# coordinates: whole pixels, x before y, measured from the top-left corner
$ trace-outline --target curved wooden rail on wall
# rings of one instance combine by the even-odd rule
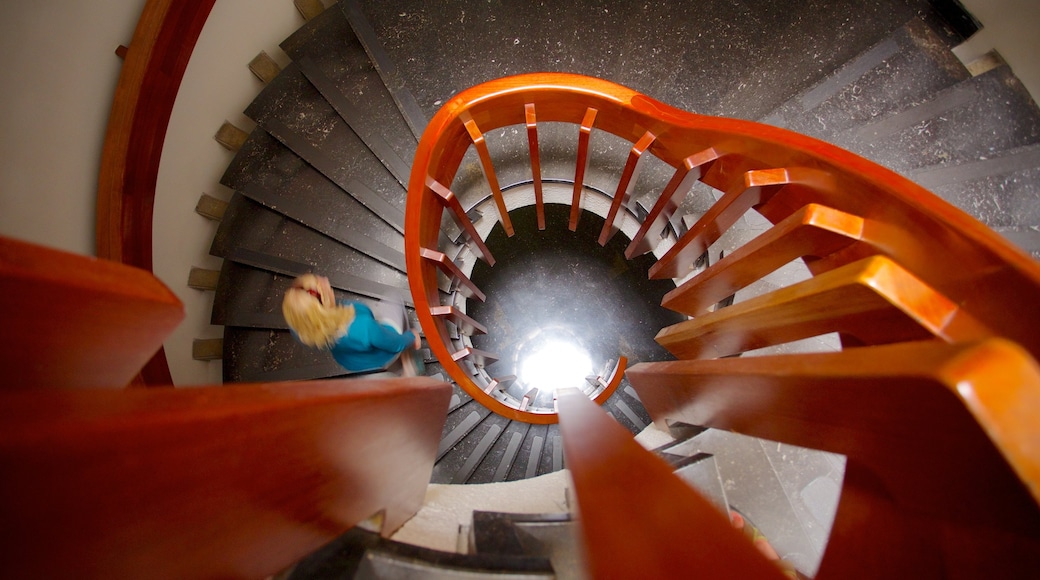
[[[180,83],[197,40],[216,0],[149,0],[145,6],[126,54],[113,102],[103,150],[98,187],[96,233],[98,257],[138,267],[148,271],[152,271],[152,216],[157,176],[166,132]],[[135,379],[135,384],[155,386],[173,384],[164,352],[161,348]]]
[[[697,179],[725,193],[722,199],[651,270],[652,277],[681,277],[690,271],[697,256],[746,210],[754,208],[776,225],[813,203],[823,207],[801,221],[840,220],[851,215],[853,232],[834,242],[842,234],[816,236],[839,248],[824,259],[805,259],[814,276],[872,256],[887,257],[914,276],[924,290],[945,298],[956,310],[951,332],[959,338],[1002,336],[1022,345],[1035,357],[1040,356],[1040,308],[1013,308],[1023,295],[1040,296],[1040,270],[1031,258],[974,219],[901,176],[842,149],[790,131],[746,121],[708,117],[684,112],[614,83],[576,75],[547,73],[514,76],[485,83],[464,91],[445,104],[428,125],[417,151],[410,180],[406,220],[405,253],[414,303],[431,348],[455,381],[475,398],[503,416],[531,422],[554,422],[555,416],[529,417],[487,395],[452,357],[450,335],[444,321],[432,315],[430,309],[441,306],[437,266],[423,256],[436,251],[441,220],[445,207],[471,239],[476,233],[450,188],[464,154],[474,142],[473,136],[512,124],[536,134],[536,122],[569,122],[584,140],[589,131],[607,131],[645,149],[677,170],[661,198],[673,196]],[[476,238],[474,254],[493,265],[494,259]],[[674,200],[662,198],[648,220],[658,224],[661,210]],[[579,145],[577,175],[582,174],[582,149]],[[801,242],[784,240],[795,254]],[[769,267],[765,258],[751,269]],[[807,228],[790,227],[797,237]]]

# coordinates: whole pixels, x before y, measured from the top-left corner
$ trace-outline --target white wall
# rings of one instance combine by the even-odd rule
[[[290,61],[277,45],[304,23],[291,0],[218,0],[203,30],[185,74],[172,114],[158,175],[153,236],[153,270],[185,303],[187,318],[164,344],[175,384],[179,386],[221,383],[222,361],[205,362],[192,360],[191,353],[194,338],[221,338],[223,327],[209,325],[214,293],[189,289],[186,284],[191,266],[219,270],[222,261],[208,254],[217,225],[195,213],[194,209],[202,193],[227,200],[233,193],[218,182],[233,156],[212,138],[225,119],[248,131],[254,126],[242,113],[264,86],[248,69],[248,64],[262,49],[283,66]]]
[[[954,51],[962,61],[969,62],[994,49],[1001,54],[1016,75],[1023,83],[1034,99],[1040,101],[1040,0],[961,0],[962,4],[983,24],[983,29]]]
[[[4,68],[0,80],[0,234],[82,254],[95,254],[96,191],[101,151],[113,95],[122,62],[114,53],[120,43],[128,46],[145,0],[95,0],[88,2],[61,0],[41,0],[34,2],[7,1],[0,3],[0,54],[4,54]]]

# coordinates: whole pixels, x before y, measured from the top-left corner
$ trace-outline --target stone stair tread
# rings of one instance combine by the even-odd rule
[[[407,281],[403,273],[299,223],[267,209],[236,193],[231,200],[226,217],[218,231],[211,249],[213,255],[224,258],[231,257],[236,250],[249,251],[287,261],[291,264],[306,264],[310,270],[331,277],[343,273],[383,285],[402,289],[407,288]]]
[[[487,575],[518,578],[553,578],[552,567],[548,559],[528,556],[500,556],[481,554],[468,555],[440,551],[381,538],[378,533],[356,527],[348,531],[297,563],[287,576],[285,580],[325,580],[353,578],[471,578]]]
[[[297,63],[308,58],[319,72],[333,84],[343,96],[359,107],[363,107],[368,127],[382,137],[400,158],[408,162],[413,158],[417,143],[377,71],[350,26],[341,10],[329,10],[282,43],[281,48]]]
[[[221,180],[222,184],[237,191],[251,195],[256,200],[314,228],[334,234],[345,226],[351,226],[367,237],[387,246],[399,249],[403,247],[403,238],[397,227],[393,210],[380,217],[261,128],[255,129],[237,156],[233,159]],[[353,193],[363,195],[376,195],[365,187],[357,187]]]
[[[847,138],[846,147],[898,171],[908,173],[920,168],[971,162],[1006,151],[1040,142],[1040,110],[1008,67],[1001,66],[939,92],[922,104],[900,111],[854,130]]]
[[[224,331],[224,382],[262,382],[272,380],[294,380],[335,377],[350,374],[334,362],[330,353],[304,346],[292,337],[288,330],[258,329],[226,327]]]
[[[212,324],[253,328],[289,329],[281,311],[281,303],[285,292],[291,284],[300,266],[295,267],[293,272],[275,272],[235,261],[257,259],[256,263],[264,263],[261,256],[251,256],[240,249],[224,261],[221,273],[222,278],[214,298]],[[379,285],[366,280],[356,279],[341,274],[332,278],[338,299],[355,301],[378,300],[394,294],[403,295],[404,290]],[[414,318],[414,310],[408,309],[409,316]],[[365,294],[349,291],[360,290]]]
[[[399,212],[404,211],[405,189],[323,95],[302,72],[297,63],[291,63],[276,79],[269,83],[245,111],[246,115],[332,181],[354,196],[360,195],[350,185],[358,183],[375,193],[384,201],[387,208],[369,205],[371,209],[381,215],[391,208]],[[286,101],[292,103],[292,107],[285,106]],[[358,197],[364,204],[365,199]]]
[[[925,101],[932,94],[971,77],[939,35],[919,19],[914,19],[895,33],[848,64],[809,91],[791,100],[766,118],[766,122],[829,141],[849,129]]]

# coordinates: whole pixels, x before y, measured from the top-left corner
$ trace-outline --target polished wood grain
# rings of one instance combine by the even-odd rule
[[[536,109],[534,103],[527,103],[525,107],[525,116],[529,145],[529,155],[531,160],[532,178],[535,194],[535,199],[537,227],[540,231],[545,229],[545,215],[541,171],[540,155],[537,131],[537,120]]]
[[[906,576],[925,571],[924,577],[974,577],[999,570],[1017,571],[1009,577],[1030,577],[1040,571],[1040,451],[1035,425],[1040,424],[1040,368],[1023,348],[1000,338],[949,345],[936,341],[850,349],[840,353],[647,363],[632,367],[627,375],[655,422],[677,421],[729,430],[771,440],[848,455],[850,486],[843,492],[831,539],[818,578]]]
[[[950,342],[980,338],[991,334],[950,301],[885,257],[874,256],[819,275],[812,278],[663,329],[658,334],[655,340],[679,358],[716,358],[834,332],[850,335],[863,344],[879,344],[936,338]]]
[[[631,259],[644,254],[654,249],[660,241],[659,236],[693,186],[721,155],[716,149],[710,148],[686,157],[674,173],[625,251],[626,258]],[[653,234],[650,238],[647,234]]]
[[[463,122],[478,154],[479,159],[498,211],[500,220],[507,237],[513,237],[514,231],[494,167],[485,139],[477,125],[471,118]]]
[[[584,190],[584,177],[589,165],[589,145],[598,110],[592,108],[588,108],[580,124],[572,198],[569,220],[569,231],[576,231],[578,222],[580,218],[582,194]]]
[[[453,281],[453,287],[466,297],[476,299],[482,301],[486,301],[486,296],[461,270],[457,265],[444,254],[438,251],[425,248],[420,248],[420,257],[431,262],[440,270]]]
[[[98,257],[138,267],[148,271],[152,269],[152,217],[157,176],[167,128],[180,83],[196,42],[216,0],[147,0],[130,44],[125,53],[119,80],[115,90],[104,141],[98,181],[96,232],[96,251]],[[164,351],[160,349],[135,379],[135,385],[170,385],[172,381]]]
[[[4,327],[0,340],[0,368],[4,369],[3,389],[65,387],[98,387],[121,388],[130,384],[184,317],[183,305],[173,293],[149,272],[119,263],[72,254],[6,238],[0,237],[0,312]]]
[[[445,318],[455,324],[463,334],[470,335],[488,333],[486,327],[472,318],[455,306],[438,306],[431,308],[431,314],[436,317]]]
[[[22,578],[263,578],[281,570],[361,521],[381,512],[384,536],[403,524],[422,504],[450,399],[451,386],[428,378],[351,380],[123,391],[59,389],[0,393],[0,456],[5,574]]]
[[[690,271],[699,256],[749,210],[754,206],[766,203],[782,188],[796,184],[818,191],[833,189],[834,183],[828,174],[815,170],[798,167],[746,171],[742,180],[735,183],[725,182],[721,189],[726,192],[649,270],[650,277],[655,279],[682,277]],[[719,164],[712,168],[723,166]]]
[[[568,123],[604,131],[634,144],[648,131],[657,136],[649,153],[676,169],[676,191],[693,183],[686,180],[697,166],[698,180],[724,193],[748,190],[749,171],[759,200],[749,206],[775,225],[812,203],[864,220],[863,238],[826,257],[806,261],[812,275],[820,274],[874,255],[883,255],[958,308],[965,317],[1025,347],[1033,356],[1040,356],[1040,309],[1007,307],[1021,302],[1023,296],[1040,296],[1040,267],[1028,256],[977,221],[904,178],[862,158],[818,140],[774,127],[739,120],[707,117],[684,112],[608,81],[561,73],[540,73],[499,79],[469,89],[451,98],[432,120],[418,148],[409,189],[405,249],[413,298],[421,312],[423,304],[440,304],[436,269],[422,263],[417,248],[436,248],[443,206],[424,188],[427,178],[450,184],[471,142],[460,117],[465,113],[485,132],[512,125],[525,126],[527,105],[536,107],[538,123]],[[432,350],[455,381],[478,400],[484,395],[465,370],[450,361],[448,329],[432,317],[419,314]],[[485,397],[481,401],[507,417],[528,420],[532,419]],[[704,240],[725,224],[703,222]],[[702,165],[687,160],[709,150],[715,151]],[[687,268],[689,264],[675,259],[669,268]],[[590,109],[597,111],[594,123],[587,121]],[[684,175],[678,168],[690,166]]]
[[[621,175],[597,243],[604,247],[617,230],[616,223],[619,211],[622,206],[627,207],[638,178],[643,161],[647,158],[643,156],[657,137],[652,133],[648,131],[632,146]]]
[[[557,400],[566,465],[570,471],[578,506],[578,518],[590,576],[598,579],[665,578],[783,578],[778,568],[771,564],[736,530],[716,507],[672,473],[670,466],[636,443],[631,434],[578,390],[561,391]]]
[[[427,188],[434,193],[444,206],[450,210],[450,214],[458,226],[463,230],[468,242],[476,248],[479,256],[492,267],[496,261],[475,228],[455,194],[436,180],[430,179],[426,184]]]
[[[809,204],[665,295],[661,306],[690,315],[700,315],[720,301],[796,259],[806,257],[816,258],[830,255],[863,238],[864,222],[862,218],[816,204]]]

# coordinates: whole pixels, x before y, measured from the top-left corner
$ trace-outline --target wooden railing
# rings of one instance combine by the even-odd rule
[[[676,169],[629,245],[628,258],[650,251],[696,180],[721,192],[721,198],[669,248],[660,250],[651,278],[685,278],[703,252],[752,208],[774,226],[675,289],[663,303],[693,318],[662,330],[657,340],[684,361],[637,365],[627,373],[656,422],[674,420],[723,428],[849,455],[846,486],[821,574],[825,577],[936,576],[984,569],[1036,573],[1040,532],[1040,374],[1033,359],[1040,355],[1040,310],[1031,306],[1040,294],[1040,265],[980,223],[897,174],[826,143],[768,125],[689,114],[607,81],[567,74],[532,74],[496,80],[465,91],[446,103],[426,128],[413,165],[406,219],[406,254],[414,302],[431,347],[457,384],[498,413],[526,421],[556,419],[524,417],[513,405],[489,397],[452,355],[456,346],[442,318],[431,313],[441,306],[438,270],[482,298],[458,267],[423,259],[436,250],[442,215],[447,208],[480,259],[495,263],[450,188],[466,150],[476,143],[499,212],[506,207],[484,139],[498,128],[524,125],[531,144],[532,183],[539,189],[538,123],[572,123],[577,141],[571,228],[579,214],[591,133],[604,130],[633,144],[604,226],[607,236],[619,208],[626,205],[640,161],[650,154]],[[798,258],[808,267],[808,279],[714,312],[711,306]],[[838,353],[723,359],[752,350],[836,332],[846,350]],[[566,456],[576,482],[584,478],[578,456]]]
[[[150,272],[152,268],[152,214],[158,170],[166,132],[179,86],[196,42],[215,0],[147,0],[132,40],[125,53],[124,62],[112,105],[102,155],[97,195],[96,246],[97,257],[137,267]],[[171,385],[172,379],[164,352],[161,348],[144,368],[135,382],[143,386]]]
[[[183,316],[182,303],[152,275],[140,269],[0,238],[0,313],[5,324],[0,337],[0,364],[5,372],[0,397],[0,525],[6,574],[18,578],[104,578],[269,577],[362,521],[377,515],[386,535],[409,519],[423,503],[451,395],[450,385],[428,378],[356,380],[202,387],[186,389],[124,389]]]

